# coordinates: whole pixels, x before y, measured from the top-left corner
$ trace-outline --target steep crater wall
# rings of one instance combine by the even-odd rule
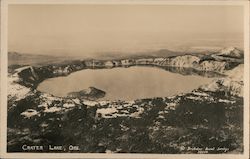
[[[41,82],[46,79],[61,76],[66,76],[73,72],[85,69],[98,69],[105,68],[122,67],[141,66],[139,65],[148,66],[159,67],[168,71],[183,74],[183,75],[192,73],[198,75],[211,75],[213,74],[218,76],[223,74],[226,70],[230,70],[238,65],[242,63],[242,61],[226,60],[225,61],[208,58],[200,57],[192,55],[184,55],[182,56],[173,57],[165,58],[153,58],[133,59],[111,60],[90,60],[76,61],[72,61],[67,64],[59,64],[51,66],[33,67],[28,67],[25,69],[21,70],[18,74],[20,78],[20,84],[28,87],[35,88]]]

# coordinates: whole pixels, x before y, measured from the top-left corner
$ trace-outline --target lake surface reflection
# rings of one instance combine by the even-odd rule
[[[63,97],[67,96],[68,93],[72,92],[76,92],[91,87],[91,86],[102,90],[106,92],[106,96],[101,99],[110,100],[132,100],[145,98],[160,97],[165,97],[175,95],[179,93],[185,93],[190,92],[195,89],[204,84],[211,82],[214,78],[208,78],[203,76],[189,75],[182,75],[177,73],[173,73],[156,67],[136,66],[125,68],[120,67],[109,69],[87,69],[76,72],[69,75],[65,77],[59,77],[48,79],[39,84],[37,89],[40,91]]]

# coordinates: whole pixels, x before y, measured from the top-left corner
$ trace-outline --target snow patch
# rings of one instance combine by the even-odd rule
[[[19,77],[17,73],[14,74],[9,76],[8,79],[8,99],[15,99],[15,101],[20,101],[18,100],[24,99],[24,98],[32,93],[31,91],[32,90],[28,88],[17,83],[20,81]]]
[[[44,110],[44,112],[49,113],[57,112],[62,110],[62,108],[58,107],[51,107],[49,108]]]
[[[72,101],[79,105],[81,104],[79,99],[75,98],[77,99],[72,99]]]
[[[234,104],[235,102],[236,101],[232,101],[224,99],[219,99],[219,102],[226,103]]]
[[[27,109],[27,110],[21,113],[20,115],[24,116],[26,118],[31,118],[31,117],[39,114],[36,110],[32,109]]]
[[[200,96],[210,96],[206,93],[202,92],[191,92],[195,95]]]
[[[116,113],[119,111],[115,108],[100,108],[102,109],[97,109],[97,113],[96,111],[97,114],[102,114],[100,115],[104,118],[107,117],[108,114]]]
[[[65,108],[71,108],[77,106],[75,104],[71,103],[64,103],[63,106]]]
[[[98,104],[99,103],[95,101],[91,101],[85,100],[84,99],[83,104],[89,106],[94,106]]]

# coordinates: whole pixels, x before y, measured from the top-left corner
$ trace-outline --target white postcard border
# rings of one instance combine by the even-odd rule
[[[0,112],[1,110],[0,119],[1,124],[0,145],[0,154],[1,152],[0,158],[70,158],[127,158],[136,158],[140,159],[153,158],[208,158],[206,159],[219,158],[233,159],[240,158],[249,158],[249,67],[249,10],[249,1],[182,1],[173,1],[155,0],[157,1],[149,0],[1,0],[1,77],[1,103]],[[237,5],[244,6],[244,153],[242,154],[130,154],[109,154],[87,153],[7,153],[7,79],[7,45],[7,35],[8,29],[7,25],[8,21],[8,5],[10,4],[75,4],[132,4],[130,5],[139,4],[144,4],[151,5],[155,4],[172,5]]]

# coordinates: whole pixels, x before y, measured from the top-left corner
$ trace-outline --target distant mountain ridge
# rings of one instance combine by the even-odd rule
[[[64,57],[60,57],[51,55],[31,54],[25,53],[12,52],[8,52],[8,66],[15,65],[26,65],[39,66],[49,64],[51,64],[64,61],[65,60],[67,60],[68,59]]]
[[[104,53],[98,55],[91,58],[81,57],[60,57],[51,55],[27,54],[26,53],[10,52],[8,54],[8,64],[9,66],[18,65],[22,65],[41,66],[53,64],[60,63],[77,60],[88,60],[92,59],[97,60],[115,60],[132,59],[153,58],[168,58],[182,56],[187,55],[191,55],[199,57],[204,57],[205,54],[207,58],[216,59],[222,59],[224,60],[225,58],[242,59],[244,56],[244,52],[241,50],[235,47],[228,47],[217,51],[213,50],[209,51],[194,52],[188,51],[177,52],[179,51],[173,51],[166,49],[162,49],[155,51],[148,51],[135,53],[131,54],[132,53],[118,52],[102,52]]]

